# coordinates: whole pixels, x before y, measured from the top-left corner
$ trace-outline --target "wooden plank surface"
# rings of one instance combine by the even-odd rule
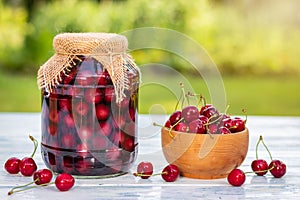
[[[229,185],[225,179],[207,180],[203,180],[180,177],[176,182],[170,183],[164,182],[159,175],[146,180],[134,177],[132,173],[140,161],[151,161],[154,166],[154,171],[160,172],[167,164],[162,154],[160,139],[160,128],[152,126],[153,122],[163,124],[167,117],[163,115],[141,115],[139,118],[139,154],[131,172],[125,175],[113,178],[101,179],[76,179],[75,187],[71,191],[65,192],[60,192],[53,186],[38,188],[26,191],[9,196],[7,194],[11,187],[27,183],[33,179],[30,177],[23,177],[20,175],[9,175],[3,168],[5,161],[10,157],[15,156],[21,158],[30,154],[32,150],[32,143],[27,138],[30,133],[40,141],[40,114],[36,113],[0,113],[0,162],[2,166],[0,173],[0,200],[11,199],[62,199],[66,200],[83,199],[231,199],[300,199],[300,117],[280,117],[250,116],[247,123],[250,133],[250,137],[249,150],[246,159],[240,168],[245,171],[251,171],[250,165],[255,156],[255,145],[259,135],[263,135],[265,142],[272,153],[274,159],[279,159],[286,163],[287,167],[287,174],[283,177],[279,179],[274,178],[268,173],[265,177],[260,177],[250,174],[247,177],[245,184],[241,187],[233,187]],[[39,168],[44,168],[45,166],[41,158],[40,152],[35,157]],[[268,161],[268,155],[262,147],[260,150],[260,156]]]

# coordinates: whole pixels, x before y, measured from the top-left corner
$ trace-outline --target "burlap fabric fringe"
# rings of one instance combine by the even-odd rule
[[[45,63],[39,68],[37,81],[39,88],[51,92],[54,86],[55,88],[61,79],[61,73],[66,74],[74,65],[74,60],[81,60],[78,56],[82,55],[86,56],[90,56],[100,62],[110,75],[114,85],[116,94],[116,101],[119,102],[125,97],[124,91],[131,88],[127,75],[128,70],[140,74],[139,69],[134,62],[131,56],[126,53],[128,47],[128,43],[126,37],[117,34],[109,33],[63,33],[54,37],[53,44],[55,54]]]

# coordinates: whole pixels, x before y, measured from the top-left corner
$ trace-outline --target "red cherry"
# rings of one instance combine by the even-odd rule
[[[134,141],[134,137],[127,137],[122,144],[122,146],[126,151],[133,152],[135,147]]]
[[[245,128],[245,121],[240,118],[236,117],[232,120],[233,126],[230,130],[233,132],[239,132],[244,130]]]
[[[231,132],[229,129],[223,126],[219,127],[219,128],[217,133],[220,134],[230,134]]]
[[[105,88],[105,98],[104,96],[105,102],[109,103],[113,101],[112,100],[114,96],[115,92],[114,87],[109,87]]]
[[[164,127],[171,128],[171,125],[170,120],[167,120],[164,126]]]
[[[78,132],[78,135],[80,139],[85,141],[91,138],[93,134],[93,129],[91,127],[87,126],[83,126],[79,128],[77,132]]]
[[[208,130],[207,131],[211,134],[217,134],[218,132],[218,125],[216,124],[211,124],[208,126]]]
[[[107,137],[101,136],[96,136],[95,138],[94,136],[92,142],[93,150],[103,150],[107,149],[108,145]]]
[[[137,169],[137,173],[133,175],[138,176],[139,176],[143,179],[148,179],[153,173],[153,166],[151,162],[144,161],[146,162],[142,162],[138,164]]]
[[[9,158],[5,163],[4,167],[7,172],[11,174],[16,174],[20,171],[19,169],[19,165],[21,161],[21,160],[15,157],[11,157],[13,158]]]
[[[37,170],[37,166],[34,160],[32,160],[34,159],[30,157],[26,157],[22,159],[19,165],[19,169],[22,175],[27,176],[32,176],[35,171]]]
[[[177,166],[172,164],[169,164],[169,165],[165,167],[162,171],[162,174],[161,175],[163,179],[167,182],[174,182],[179,176],[180,172]]]
[[[58,122],[58,114],[57,110],[51,110],[49,114],[49,118],[51,122],[56,123]]]
[[[72,106],[72,102],[71,99],[62,98],[58,100],[59,110],[70,111],[71,111]]]
[[[259,176],[261,176],[265,175],[268,171],[268,164],[265,160],[261,159],[257,159],[257,160],[252,161],[251,166],[252,170]]]
[[[83,116],[87,115],[88,111],[89,111],[89,107],[88,104],[82,101],[78,102],[75,106],[75,112],[81,116]]]
[[[109,108],[106,105],[102,104],[97,104],[96,107],[96,115],[98,119],[99,120],[103,121],[108,119],[110,112]]]
[[[200,112],[199,110],[200,115],[203,115],[203,111],[207,108],[212,107],[212,104],[206,104],[206,105],[201,107]]]
[[[68,149],[73,148],[75,144],[75,140],[73,134],[69,133],[67,133],[63,135],[61,139],[61,140],[63,147]]]
[[[107,85],[111,85],[112,83],[109,73],[107,71],[103,71],[100,75],[98,83],[98,85],[107,86]]]
[[[229,129],[229,131],[232,127],[233,129],[234,123],[233,125],[233,120],[230,118],[224,118],[226,119],[222,119],[220,123],[220,125],[225,127]]]
[[[103,99],[103,92],[101,92],[102,90],[91,88],[89,88],[85,90],[84,97],[87,102],[92,103],[100,103]]]
[[[207,124],[209,119],[205,116],[203,115],[199,115],[199,120],[203,123],[201,124],[205,124],[203,125]]]
[[[286,166],[282,161],[278,160],[272,160],[270,164],[269,165],[269,169],[271,169],[270,172],[275,178],[279,178],[285,175],[286,171]],[[273,168],[273,169],[270,168],[274,167]]]
[[[234,169],[228,174],[227,179],[228,183],[232,185],[233,186],[240,186],[245,182],[246,178],[246,177],[243,171],[239,169]]]
[[[211,106],[206,108],[205,108],[202,113],[202,115],[206,116],[210,121],[214,121],[217,117],[218,119],[219,113],[215,107]]]
[[[176,111],[171,114],[169,119],[172,126],[178,122],[181,118],[181,111]]]
[[[75,122],[73,116],[68,114],[64,117],[64,121],[67,126],[72,128],[73,127],[75,126]]]
[[[74,185],[75,184],[75,180],[72,175],[65,173],[61,173],[63,174],[60,174],[56,177],[55,182],[56,187],[61,191],[67,191],[71,189]]]
[[[100,129],[98,133],[103,135],[105,136],[109,136],[112,130],[112,125],[107,121],[102,121],[99,123]]]
[[[188,125],[183,122],[179,122],[174,128],[175,131],[183,132],[187,132],[188,130]]]
[[[34,171],[33,177],[33,181],[38,185],[49,183],[52,179],[53,175],[52,171],[51,171],[48,169],[41,169],[39,170],[35,172]]]
[[[194,121],[190,122],[188,126],[189,126],[189,132],[192,133],[204,134],[206,133],[206,129],[204,125],[200,119],[195,119],[197,120],[192,120]]]
[[[199,111],[197,107],[193,106],[187,106],[183,108],[182,111],[182,116],[187,123],[188,123],[194,120],[198,119],[199,115]]]
[[[49,128],[48,126],[47,130],[49,134],[54,136],[57,132],[57,124],[55,123],[49,123]]]

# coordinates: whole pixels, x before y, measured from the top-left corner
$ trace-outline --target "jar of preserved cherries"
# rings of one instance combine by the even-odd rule
[[[136,159],[138,147],[137,136],[137,124],[138,92],[140,73],[131,56],[126,53],[128,45],[125,37],[117,34],[107,33],[64,33],[55,36],[53,43],[55,54],[38,70],[38,85],[42,92],[42,111],[41,115],[42,133],[41,146],[42,156],[46,166],[55,172],[60,173],[64,172],[80,176],[91,176],[110,177],[126,173]]]

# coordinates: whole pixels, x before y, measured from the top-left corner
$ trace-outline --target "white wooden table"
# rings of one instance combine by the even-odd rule
[[[9,175],[3,168],[4,163],[9,157],[16,156],[21,158],[30,154],[32,150],[32,142],[26,138],[30,134],[40,140],[40,113],[0,113],[0,162],[2,166],[0,173],[0,199],[47,199],[51,200],[60,199],[68,200],[81,199],[191,199],[294,199],[300,199],[300,117],[258,117],[250,116],[247,125],[250,131],[250,141],[248,155],[240,168],[245,171],[251,171],[250,165],[255,156],[255,144],[260,134],[262,134],[274,158],[279,159],[286,163],[287,167],[287,172],[285,176],[279,179],[274,178],[268,173],[265,177],[260,177],[253,175],[248,175],[245,184],[241,187],[233,187],[228,184],[226,179],[208,180],[193,179],[181,177],[176,182],[170,183],[165,183],[159,175],[146,180],[137,178],[130,173],[119,177],[103,179],[76,179],[75,187],[67,192],[60,192],[53,186],[38,188],[18,193],[11,196],[7,196],[7,192],[14,186],[24,184],[32,180],[32,177],[23,177],[20,175]],[[155,115],[141,115],[139,119],[139,153],[132,172],[136,169],[136,165],[141,161],[151,161],[155,167],[154,171],[159,172],[167,165],[162,153],[160,143],[160,135],[159,128],[151,126],[153,122],[163,124],[167,116]],[[40,152],[35,157],[39,168],[44,168],[45,166],[41,158]],[[268,160],[266,152],[261,148],[261,157]]]

